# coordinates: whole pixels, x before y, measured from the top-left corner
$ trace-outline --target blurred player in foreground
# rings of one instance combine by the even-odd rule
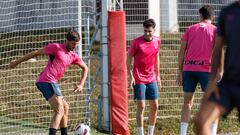
[[[216,43],[213,51],[212,60],[212,70],[209,81],[207,90],[203,101],[199,111],[196,116],[195,120],[196,130],[197,135],[211,135],[210,131],[209,126],[214,120],[223,116],[227,116],[231,112],[233,108],[237,107],[239,116],[239,121],[240,119],[240,64],[238,60],[240,57],[240,47],[239,43],[240,37],[239,38],[240,32],[240,0],[238,0],[224,8],[220,13],[218,21]],[[217,83],[218,79],[217,78],[218,69],[221,65],[221,60],[222,54],[221,54],[224,43],[226,46],[226,51],[224,65],[224,72],[221,81]]]

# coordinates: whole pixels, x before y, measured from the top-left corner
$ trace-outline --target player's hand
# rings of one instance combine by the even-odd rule
[[[157,84],[160,89],[161,86],[161,80],[159,76],[157,78]]]
[[[176,76],[176,81],[179,86],[183,85],[182,84],[182,73],[178,73],[177,78]]]
[[[223,73],[222,72],[218,72],[217,77],[217,82],[220,82],[221,78],[222,80]]]
[[[134,88],[135,83],[135,79],[132,77],[130,83],[130,87],[132,91]]]
[[[83,89],[83,85],[77,84],[79,85],[76,85],[73,91],[73,92],[77,93],[81,93]]]
[[[15,68],[19,63],[18,61],[14,60],[15,61],[11,61],[8,66],[9,69]]]

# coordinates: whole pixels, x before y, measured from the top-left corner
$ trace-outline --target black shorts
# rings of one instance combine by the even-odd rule
[[[238,117],[240,121],[240,84],[233,84],[228,82],[224,82],[222,81],[218,83],[218,85],[220,97],[218,100],[214,94],[213,94],[209,97],[209,101],[215,102],[216,103],[222,106],[226,109],[224,116],[225,117],[236,107],[238,110]]]
[[[60,90],[58,85],[56,84],[58,83],[53,83],[49,82],[51,83],[45,82],[37,82],[36,84],[37,88],[41,91],[43,96],[44,96],[47,101],[48,101],[49,97],[50,98],[55,94],[58,96],[62,96],[62,94]]]
[[[188,92],[192,93],[195,92],[197,84],[200,83],[202,91],[204,92],[206,90],[209,79],[209,72],[205,72],[189,71],[183,71],[182,75],[183,79],[183,90],[184,92]]]

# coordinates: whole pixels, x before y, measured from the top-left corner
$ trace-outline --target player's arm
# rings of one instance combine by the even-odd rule
[[[81,92],[82,90],[87,77],[88,72],[88,68],[86,64],[84,62],[80,62],[82,63],[77,65],[82,69],[82,73],[81,76],[80,81],[76,86],[74,89],[74,92]]]
[[[218,82],[217,81],[217,75],[219,71],[219,70],[223,70],[224,56],[223,46],[224,44],[224,38],[220,36],[217,36],[216,39],[215,43],[216,41],[216,43],[213,50],[212,58],[211,63],[212,63],[211,68],[210,81]]]
[[[187,44],[187,42],[183,40],[181,40],[181,44],[178,55],[178,70],[177,83],[180,85],[182,85],[182,76],[183,66],[185,53]]]
[[[132,87],[132,84],[133,86],[135,82],[134,79],[132,71],[133,69],[133,57],[128,54],[127,57],[127,68],[129,77],[131,80],[130,84],[131,86],[129,87]]]
[[[133,76],[132,71],[133,68],[132,63],[132,57],[131,56],[127,55],[127,66],[128,74],[132,77]]]
[[[208,87],[204,95],[203,102],[207,101],[207,100],[212,93],[214,93],[217,98],[219,98],[219,92],[217,87],[218,75],[219,69],[224,68],[222,67],[223,61],[223,52],[224,38],[220,36],[217,36],[215,41],[215,45],[213,49],[213,52],[211,60],[211,71],[209,81],[208,83]]]
[[[217,80],[218,81],[220,81],[222,77],[224,69],[224,56],[225,56],[224,52],[225,54],[224,47],[222,47],[221,55],[220,66],[218,67]],[[216,38],[215,39],[215,40],[213,44],[214,44],[213,48],[215,46]],[[213,54],[212,53],[212,55],[213,55]]]
[[[30,53],[29,53],[18,59],[10,62],[9,67],[10,68],[14,68],[19,64],[22,62],[26,61],[30,59],[44,54],[44,53],[43,49],[38,49],[40,50],[36,50]]]
[[[160,73],[159,72],[160,65],[159,52],[158,52],[156,56],[156,61],[154,69],[155,69],[156,77],[157,77],[156,80],[157,78],[158,87],[162,86],[161,85]]]
[[[220,81],[222,77],[224,70],[224,56],[225,56],[224,52],[224,48],[222,48],[221,56],[220,65],[218,69],[218,73],[217,80]]]

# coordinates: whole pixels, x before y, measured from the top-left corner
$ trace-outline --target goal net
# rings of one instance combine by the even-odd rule
[[[79,68],[75,66],[71,66],[65,73],[64,77],[59,82],[60,88],[65,98],[70,105],[69,116],[69,128],[71,132],[77,123],[83,123],[97,125],[97,120],[98,114],[97,105],[102,103],[93,102],[95,104],[90,104],[93,100],[90,98],[97,99],[101,91],[95,91],[91,93],[92,84],[96,85],[96,90],[100,90],[100,82],[95,73],[103,67],[98,67],[100,61],[91,59],[97,55],[90,55],[91,46],[90,39],[91,38],[95,27],[100,18],[99,13],[101,10],[101,0],[0,0],[0,7],[0,83],[0,135],[17,134],[30,134],[41,133],[43,134],[47,132],[49,122],[52,114],[50,106],[45,100],[35,86],[35,82],[38,75],[44,67],[47,61],[47,57],[43,56],[32,59],[19,65],[13,69],[5,69],[9,62],[22,56],[32,51],[43,47],[49,43],[57,42],[61,43],[65,43],[65,33],[71,29],[76,29],[81,32],[82,42],[82,46],[77,50],[87,64],[91,72],[91,76],[95,82],[90,82],[90,72],[83,92],[80,96],[72,92],[75,85],[79,80],[81,74]],[[180,38],[188,25],[198,22],[198,9],[202,6],[208,4],[213,5],[215,9],[215,17],[217,17],[220,9],[224,6],[234,1],[232,0],[160,0],[159,8],[155,9],[151,7],[155,5],[148,3],[158,1],[150,0],[123,0],[123,8],[126,13],[127,46],[129,46],[131,40],[143,34],[142,23],[145,19],[154,14],[152,9],[156,10],[155,15],[160,12],[158,23],[160,27],[159,34],[161,38],[160,63],[160,69],[162,84],[160,95],[158,113],[158,118],[179,118],[181,109],[183,102],[182,88],[175,83],[177,71],[177,56],[180,45]],[[133,100],[133,92],[129,90],[129,118],[130,122],[135,121],[136,106]],[[198,86],[195,96],[193,111],[198,109],[202,94]],[[96,47],[96,52],[100,49]]]
[[[94,16],[94,12],[95,0],[1,0],[0,19],[0,94],[0,134],[23,134],[27,133],[31,134],[36,133],[46,133],[52,114],[50,106],[37,89],[35,85],[35,82],[38,75],[42,70],[47,62],[47,56],[43,56],[35,58],[18,65],[15,69],[5,69],[9,62],[18,58],[32,51],[43,47],[49,43],[65,43],[65,33],[72,29],[76,29],[81,33],[82,41],[78,52],[88,66],[90,66],[89,45],[90,28],[95,25]],[[67,101],[70,105],[69,116],[69,129],[72,130],[77,123],[84,123],[89,124],[90,116],[90,77],[89,75],[82,94],[76,94],[72,92],[76,83],[80,80],[81,70],[75,66],[71,66],[65,73],[64,77],[59,82],[62,93]]]

